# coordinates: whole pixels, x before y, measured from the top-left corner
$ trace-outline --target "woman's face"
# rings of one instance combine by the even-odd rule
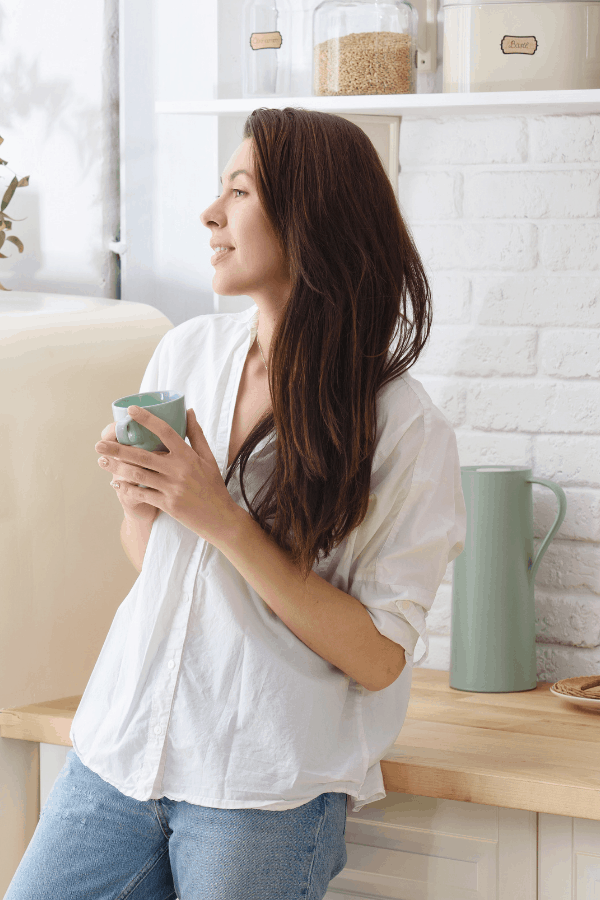
[[[212,250],[211,264],[215,267],[212,285],[216,293],[222,295],[248,295],[256,301],[262,299],[270,303],[288,299],[290,289],[288,267],[284,260],[274,233],[259,202],[251,156],[251,139],[246,139],[233,154],[222,175],[222,195],[200,215],[201,221],[211,232],[210,242],[214,246],[226,246],[230,248],[224,253]],[[246,171],[239,173],[240,168]]]

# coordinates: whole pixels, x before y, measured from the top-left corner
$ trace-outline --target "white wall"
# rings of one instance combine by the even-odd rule
[[[421,381],[456,429],[461,465],[530,465],[534,475],[557,482],[565,491],[568,506],[565,519],[541,561],[535,583],[538,680],[550,682],[600,671],[600,115],[406,120],[401,126],[399,199],[433,279],[434,320],[430,342],[411,373]],[[428,668],[450,670],[451,564],[427,620],[431,635]],[[556,517],[557,503],[549,489],[533,485],[536,550]]]
[[[29,186],[18,188],[6,211],[11,216],[25,221],[14,223],[12,232],[25,243],[22,255],[13,245],[5,243],[7,259],[0,259],[0,283],[9,289],[117,298],[117,258],[106,246],[116,236],[119,220],[118,171],[118,0],[86,0],[81,4],[68,0],[16,0],[0,0],[0,134],[4,139],[0,154],[19,178],[29,175]]]
[[[211,250],[208,244],[212,233],[200,222],[200,215],[220,191],[219,176],[227,161],[219,162],[217,149],[218,119],[211,116],[155,115],[154,100],[217,97],[217,46],[210,36],[212,29],[216,28],[217,2],[191,0],[135,0],[136,4],[153,6],[153,92],[151,113],[155,134],[154,251],[155,305],[163,311],[175,325],[196,316],[215,312],[212,284],[214,269],[210,264]],[[127,53],[127,39],[123,47]],[[241,135],[234,146],[242,141]]]

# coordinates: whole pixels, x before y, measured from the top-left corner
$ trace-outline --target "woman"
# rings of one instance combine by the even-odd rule
[[[5,900],[136,897],[190,900],[318,900],[346,864],[345,815],[385,796],[380,761],[397,739],[406,713],[416,640],[427,639],[425,619],[449,562],[463,550],[466,522],[455,434],[420,384],[407,374],[427,340],[431,322],[430,294],[425,274],[376,151],[362,130],[336,115],[289,108],[255,110],[245,123],[244,138],[222,173],[223,193],[201,214],[215,252],[213,288],[221,295],[248,295],[255,303],[242,313],[197,316],[166,332],[149,363],[139,391],[177,390],[187,397],[187,442],[146,409],[129,408],[134,418],[157,433],[168,449],[156,454],[116,443],[112,423],[96,446],[124,508],[122,544],[140,576],[117,612],[73,722],[70,751]]]

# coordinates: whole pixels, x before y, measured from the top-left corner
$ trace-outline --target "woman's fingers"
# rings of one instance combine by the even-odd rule
[[[115,423],[113,422],[108,425],[102,430],[101,435],[102,440],[109,440],[116,441]]]
[[[104,456],[99,458],[98,465],[102,468],[112,473],[114,481],[118,480],[128,482],[132,484],[137,485],[140,480],[140,472],[144,471],[144,477],[148,477],[149,472],[151,478],[155,473],[150,470],[138,468],[122,461],[118,461],[114,458]],[[106,459],[106,464],[102,461]]]

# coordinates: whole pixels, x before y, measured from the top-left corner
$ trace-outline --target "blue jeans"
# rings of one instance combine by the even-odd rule
[[[211,808],[169,799],[140,801],[127,797],[84,765],[72,748],[41,812],[39,822],[3,900],[173,900],[322,900],[330,882],[347,863],[345,836],[347,794],[334,792],[323,793],[302,806],[290,810],[232,809]]]

